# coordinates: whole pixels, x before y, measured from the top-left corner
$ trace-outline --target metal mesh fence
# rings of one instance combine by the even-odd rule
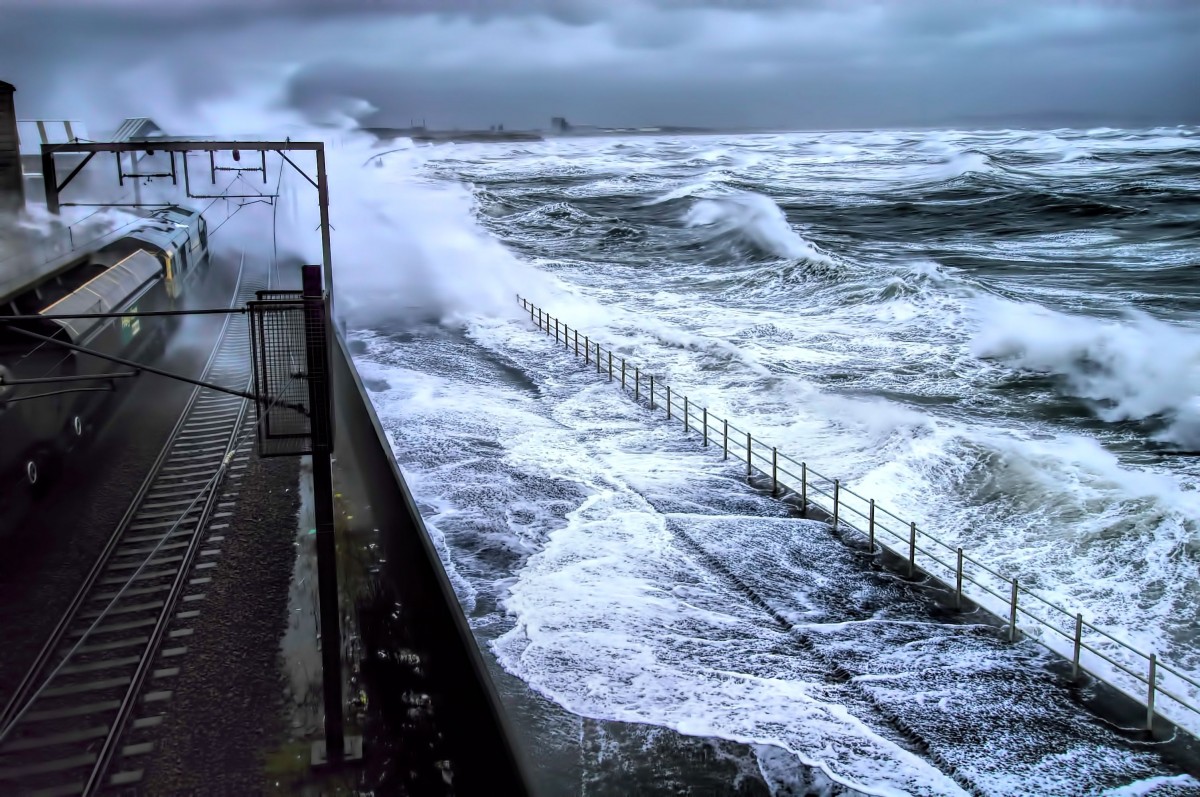
[[[310,343],[306,335],[306,309],[298,291],[260,291],[258,300],[249,303],[249,323],[254,370],[254,391],[256,398],[258,448],[261,456],[293,456],[311,453],[313,436],[309,390],[310,366],[309,359]],[[319,326],[320,345],[324,346],[323,326]]]

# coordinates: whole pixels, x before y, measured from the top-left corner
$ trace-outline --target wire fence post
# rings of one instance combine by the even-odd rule
[[[1146,731],[1153,731],[1155,698],[1156,694],[1156,675],[1157,663],[1156,654],[1151,653],[1149,657],[1148,688],[1147,710]]]
[[[655,384],[653,374],[649,378],[649,399],[650,409],[653,411],[655,408],[655,393],[654,388]]]
[[[915,522],[910,522],[910,548],[908,560],[908,577],[912,578],[915,573],[916,538],[916,529]]]
[[[683,405],[684,412],[683,415],[683,425],[685,434],[690,430],[689,419],[690,410],[689,399],[685,394]]]
[[[869,528],[869,550],[873,556],[875,549],[875,503],[874,499],[870,499],[869,504],[868,524]]]
[[[728,460],[729,445],[728,424],[728,420],[724,418],[723,423],[723,460]]]
[[[772,446],[772,496],[778,496],[778,466],[777,462],[778,458],[777,447]]]
[[[585,334],[585,343],[584,347],[585,357],[585,365],[590,363],[590,352],[591,354],[590,337]]]
[[[703,410],[703,424],[704,428],[703,439],[703,446],[708,448],[709,442],[709,436],[708,413],[706,406]]]
[[[1072,664],[1072,680],[1078,680],[1080,671],[1080,661],[1083,621],[1082,613],[1077,613],[1076,617]]]
[[[807,495],[808,491],[807,476],[807,466],[805,462],[801,462],[801,468],[802,472],[801,477],[801,510],[802,516],[807,517],[808,500]]]
[[[1009,642],[1015,642],[1016,638],[1017,613],[1018,605],[1018,579],[1013,577],[1011,585]]]
[[[752,441],[751,432],[746,432],[746,457],[747,465],[746,474],[748,478],[752,475]]]
[[[666,395],[667,419],[670,420],[672,416],[672,394],[671,387],[668,385],[666,388]]]
[[[962,547],[957,547],[957,554],[956,582],[955,595],[955,610],[961,611],[963,575],[963,566],[964,556]],[[1076,648],[1076,654],[1078,654],[1078,648]]]
[[[832,527],[836,532],[839,522],[840,488],[840,479],[834,479],[832,519]]]

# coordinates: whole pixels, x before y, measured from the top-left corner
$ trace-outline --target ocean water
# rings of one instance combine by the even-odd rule
[[[796,519],[746,486],[737,469],[644,410],[538,333],[515,305],[516,290],[718,413],[1091,621],[1195,675],[1200,669],[1200,492],[1200,375],[1200,128],[1134,130],[899,131],[570,139],[533,143],[415,148],[365,161],[357,199],[387,210],[333,222],[342,231],[387,226],[338,278],[363,374],[478,636],[514,683],[567,715],[654,727],[747,745],[741,765],[777,793],[951,794],[1188,793],[1197,785],[1137,746],[1122,745],[1073,714],[1069,697],[1035,682],[1047,656],[1031,642],[1001,646],[983,625],[939,615],[905,582],[867,567],[819,526]],[[619,793],[603,778],[580,793]],[[1036,753],[1039,732],[1064,747]],[[604,770],[602,751],[585,768]]]

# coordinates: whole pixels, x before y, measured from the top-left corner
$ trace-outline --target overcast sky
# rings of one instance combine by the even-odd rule
[[[431,127],[545,128],[556,114],[576,122],[623,126],[665,124],[733,127],[812,128],[1061,122],[1170,124],[1200,122],[1200,0],[473,0],[0,0],[0,79],[17,84],[20,117],[81,118],[99,131],[130,115],[156,115],[168,97],[178,108],[269,81],[294,103],[319,112],[346,95],[366,100],[379,110],[366,121],[386,125],[424,118]]]

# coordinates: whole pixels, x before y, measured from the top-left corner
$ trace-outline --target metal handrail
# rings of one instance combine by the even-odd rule
[[[1200,680],[1122,640],[1020,584],[1017,577],[1010,578],[898,516],[842,484],[840,480],[826,476],[774,448],[703,407],[699,416],[693,413],[697,405],[665,383],[633,366],[634,382],[627,359],[583,334],[584,350],[580,352],[580,334],[555,317],[518,295],[518,302],[540,329],[589,362],[594,356],[597,370],[615,382],[621,373],[622,389],[635,391],[635,400],[642,400],[675,422],[677,409],[685,430],[702,433],[706,443],[720,447],[725,455],[746,463],[748,476],[754,469],[770,478],[775,495],[783,488],[799,495],[804,502],[829,513],[832,523],[867,534],[874,554],[874,543],[907,562],[910,578],[919,570],[943,587],[954,590],[956,607],[961,607],[965,584],[1006,605],[1005,614],[976,600],[978,606],[1007,625],[1010,641],[1022,632],[1051,651],[1067,657],[1067,653],[1042,640],[1041,628],[1047,628],[1070,643],[1073,675],[1085,672],[1146,707],[1146,728],[1152,730],[1156,715],[1167,719],[1200,739]],[[1025,595],[1075,625],[1073,635],[1020,602]],[[1132,684],[1119,677],[1107,678],[1084,660],[1086,653],[1132,678]],[[1196,694],[1181,695],[1159,682],[1168,676],[1196,690]],[[1145,660],[1148,669],[1144,674],[1130,668],[1131,664],[1113,657],[1119,653]],[[1156,696],[1169,699],[1172,706],[1187,711],[1188,724],[1181,722],[1178,712],[1156,705]],[[866,531],[844,519],[840,510],[850,510],[868,523]],[[954,575],[952,584],[929,571],[932,562]],[[906,526],[907,535],[885,525],[877,515],[884,515]],[[843,500],[847,494],[869,505],[868,514]],[[953,564],[935,556],[934,550],[946,550],[954,556]],[[778,464],[782,461],[800,467],[800,477]],[[1035,624],[1019,628],[1021,615]],[[1096,634],[1113,644],[1085,639]],[[896,542],[889,542],[879,536],[881,531]],[[790,484],[780,478],[780,473],[794,481]],[[832,491],[818,485],[832,485]]]

